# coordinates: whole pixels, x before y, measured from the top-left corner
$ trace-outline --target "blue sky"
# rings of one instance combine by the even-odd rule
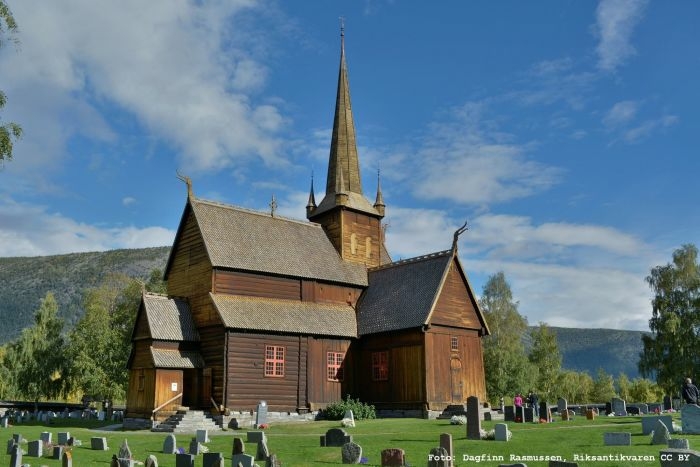
[[[648,329],[650,292],[644,280],[651,267],[669,262],[673,250],[686,243],[699,243],[697,138],[700,71],[700,3],[691,1],[653,2],[638,0],[502,2],[330,1],[281,2],[248,0],[124,2],[9,0],[20,29],[18,48],[8,43],[0,51],[0,85],[9,99],[0,119],[20,122],[26,134],[16,145],[15,158],[0,170],[0,256],[30,256],[171,244],[186,198],[186,188],[176,177],[177,169],[192,177],[196,196],[265,211],[273,193],[284,215],[302,219],[312,170],[318,196],[324,189],[339,60],[339,16],[345,16],[347,60],[365,193],[373,200],[379,168],[387,207],[388,247],[395,260],[449,248],[453,232],[468,218],[470,230],[460,238],[460,257],[477,294],[490,275],[504,270],[520,309],[532,325],[541,321],[558,326]]]

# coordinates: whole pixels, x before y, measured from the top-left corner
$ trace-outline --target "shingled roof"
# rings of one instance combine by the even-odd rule
[[[166,296],[155,294],[145,293],[143,296],[143,302],[151,338],[155,340],[184,341],[190,341],[194,342],[199,341],[199,335],[192,317],[188,303],[184,300],[172,298]]]
[[[198,351],[189,351],[173,349],[164,349],[150,348],[151,355],[153,362],[155,368],[202,368],[205,366],[203,358]]]
[[[189,204],[194,214],[203,238],[206,250],[213,267],[228,268],[239,270],[260,272],[293,277],[297,277],[362,286],[367,285],[367,274],[364,266],[343,261],[319,224],[294,220],[223,204],[190,197]]]
[[[299,334],[322,335],[344,337],[357,337],[357,331],[356,318],[354,309],[349,305],[295,301],[210,293],[217,311],[220,315],[224,324],[228,328],[262,331],[269,331]]]
[[[419,327],[427,323],[444,277],[453,257],[452,250],[447,250],[382,266],[369,271],[369,285],[358,304],[358,336],[369,334]]]

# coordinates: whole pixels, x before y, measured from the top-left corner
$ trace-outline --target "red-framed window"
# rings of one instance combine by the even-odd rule
[[[459,346],[458,337],[456,336],[451,336],[450,345],[451,351],[457,351],[459,350]]]
[[[284,377],[285,357],[285,349],[283,346],[265,345],[265,370],[264,375],[267,377]]]
[[[388,351],[382,351],[378,352],[372,352],[372,377],[373,381],[384,381],[388,380]]]
[[[327,354],[327,377],[328,381],[343,381],[344,375],[343,361],[344,359],[344,353],[340,352],[333,352],[329,351]]]

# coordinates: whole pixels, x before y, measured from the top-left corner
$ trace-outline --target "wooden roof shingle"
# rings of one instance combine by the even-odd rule
[[[157,294],[145,293],[142,298],[151,338],[155,340],[184,341],[190,341],[195,342],[199,341],[199,335],[190,311],[189,304],[184,300]]]
[[[150,351],[153,362],[155,368],[181,368],[185,369],[196,368],[202,368],[205,366],[203,358],[198,351],[189,351],[173,349],[159,349],[150,347]]]

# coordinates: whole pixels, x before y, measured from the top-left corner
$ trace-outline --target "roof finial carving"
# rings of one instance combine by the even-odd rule
[[[457,249],[458,239],[460,235],[464,232],[468,230],[468,221],[464,221],[466,222],[459,228],[454,232],[453,237],[452,251],[456,253]]]
[[[275,213],[278,206],[276,199],[274,194],[272,194],[272,198],[270,203],[269,204],[270,210],[271,208],[270,214],[271,212],[271,217],[275,217]]]
[[[178,179],[179,179],[185,183],[187,187],[188,197],[188,199],[193,197],[192,182],[191,178],[180,173],[179,170],[176,170],[176,174]]]

